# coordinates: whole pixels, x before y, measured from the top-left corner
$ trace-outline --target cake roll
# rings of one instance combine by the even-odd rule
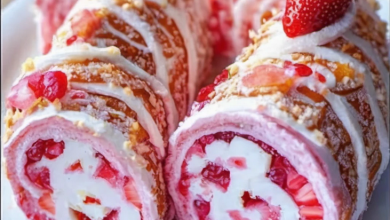
[[[386,41],[386,24],[379,19],[374,10],[366,1],[316,1],[287,1],[284,10],[260,26],[259,34],[253,36],[253,42],[234,63],[225,69],[212,84],[201,89],[189,115],[181,124],[171,138],[165,172],[168,188],[175,205],[178,219],[220,220],[225,219],[282,219],[290,220],[297,219],[354,220],[361,219],[376,185],[389,162],[388,113],[388,85],[389,71]]]
[[[250,32],[259,29],[262,24],[282,10],[285,4],[285,0],[208,0],[211,13],[209,21],[209,27],[212,34],[214,52],[216,55],[233,58],[240,54],[243,48],[250,44]]]
[[[190,0],[166,1],[149,1],[79,0],[67,15],[63,24],[56,32],[47,54],[27,61],[22,65],[22,73],[12,86],[6,100],[5,134],[3,138],[6,174],[11,184],[16,201],[28,219],[40,220],[59,219],[95,220],[134,219],[172,219],[174,211],[164,180],[162,165],[165,158],[169,135],[175,130],[180,118],[187,112],[189,101],[194,98],[197,80],[207,73],[206,63],[210,57],[208,34],[202,14],[207,12],[207,8],[201,2]],[[59,2],[57,6],[46,7],[53,13],[67,3]]]
[[[53,41],[52,50],[80,43],[88,43],[97,47],[103,47],[114,46],[119,48],[122,56],[149,74],[155,76],[165,85],[173,96],[180,120],[184,117],[190,104],[194,99],[195,93],[202,79],[207,76],[211,52],[209,46],[210,42],[206,23],[208,14],[207,7],[203,1],[186,0],[172,1],[160,0],[156,1],[130,0],[79,0],[69,13],[63,25],[58,29]]]

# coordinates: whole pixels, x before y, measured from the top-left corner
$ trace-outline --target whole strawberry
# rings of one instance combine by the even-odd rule
[[[285,32],[287,36],[291,38],[307,34],[318,31],[334,23],[342,17],[343,17],[346,12],[351,4],[352,0],[287,0],[285,13],[283,19],[283,27]]]

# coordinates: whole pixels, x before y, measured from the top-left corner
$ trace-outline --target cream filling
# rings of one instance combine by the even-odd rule
[[[33,166],[36,167],[47,167],[50,171],[50,183],[53,189],[52,199],[54,200],[56,210],[55,219],[61,219],[65,220],[72,219],[69,208],[82,212],[92,219],[102,219],[109,214],[110,210],[118,210],[118,215],[119,219],[140,219],[140,214],[136,207],[127,201],[121,188],[115,189],[105,180],[98,177],[94,177],[96,170],[99,166],[100,160],[95,157],[95,151],[88,144],[79,142],[72,140],[63,140],[65,144],[64,153],[54,160],[50,160],[44,157]],[[83,172],[65,172],[66,168],[79,161],[83,168]],[[84,201],[87,196],[101,200],[101,204],[85,204]]]
[[[280,220],[288,220],[299,219],[299,209],[291,197],[282,189],[276,184],[271,181],[266,175],[270,168],[272,156],[265,152],[257,144],[240,137],[235,137],[230,144],[223,141],[215,141],[206,147],[206,156],[203,158],[193,155],[188,164],[188,172],[195,174],[199,174],[209,161],[222,166],[230,171],[230,183],[226,192],[223,192],[212,183],[208,184],[202,184],[202,177],[197,177],[191,185],[189,189],[193,197],[201,196],[205,201],[209,201],[211,206],[209,215],[210,219],[230,219],[229,211],[233,211],[238,210],[243,218],[254,219],[263,219],[263,215],[262,210],[250,209],[244,209],[241,197],[245,191],[250,192],[253,197],[257,196],[268,202],[272,206],[280,207]],[[244,158],[246,162],[246,168],[242,169],[237,168],[227,161],[233,157]]]

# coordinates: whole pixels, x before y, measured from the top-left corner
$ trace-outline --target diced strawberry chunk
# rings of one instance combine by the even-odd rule
[[[198,94],[196,101],[198,102],[202,102],[210,99],[209,96],[210,93],[213,92],[215,87],[213,83],[212,85],[209,85],[201,89]]]
[[[102,178],[108,181],[112,186],[116,186],[118,183],[118,177],[119,173],[116,169],[112,168],[110,164],[104,157],[104,156],[99,153],[97,153],[96,156],[101,159],[99,167],[96,169],[95,176],[98,177]]]
[[[221,166],[214,163],[209,162],[205,168],[204,167],[201,173],[203,177],[209,181],[214,183],[220,186],[225,191],[226,191],[230,183],[230,171]]]
[[[39,204],[40,208],[54,215],[55,213],[55,206],[54,201],[53,201],[50,193],[46,192],[40,197],[38,201],[38,206]]]
[[[229,165],[238,169],[246,169],[247,167],[246,161],[245,157],[232,157],[228,159],[228,163]]]
[[[119,220],[119,216],[118,216],[119,214],[117,210],[112,210],[107,216],[102,219],[105,220]],[[142,220],[142,218],[140,219]]]
[[[72,210],[73,214],[75,218],[75,220],[91,220],[88,216],[83,213],[76,210]]]
[[[269,172],[268,175],[270,176],[268,176],[271,180],[273,182],[280,186],[282,188],[284,188],[286,183],[287,175],[285,169],[281,168],[278,168],[272,167]]]
[[[40,188],[50,190],[48,191],[52,191],[52,189],[50,183],[50,172],[48,168],[46,167],[38,167],[40,168],[35,167],[32,165],[27,165],[25,169],[26,174],[30,181]]]
[[[255,68],[254,68],[253,72],[247,75],[242,79],[243,85],[250,88],[254,87],[267,86],[276,86],[280,85],[287,84],[290,79],[291,81],[291,77],[286,74],[285,73],[285,69],[283,68],[278,67],[274,65],[261,65]]]
[[[65,148],[65,145],[63,141],[57,142],[55,142],[51,139],[46,142],[47,148],[46,147],[45,157],[51,160],[56,158],[62,154]]]
[[[66,172],[70,172],[83,171],[82,164],[81,166],[80,160],[78,160],[66,169]]]
[[[133,180],[127,177],[125,177],[125,181],[124,190],[125,196],[127,200],[128,201],[134,205],[138,210],[141,210],[142,208],[142,203],[139,196]]]
[[[221,71],[223,72],[215,78],[214,83],[216,85],[218,85],[225,81],[229,78],[229,71],[225,69],[226,70]]]
[[[83,202],[86,204],[94,204],[101,205],[101,203],[99,199],[87,196],[86,197]]]
[[[242,217],[241,213],[239,212],[241,211],[235,210],[231,210],[233,211],[228,211],[229,217],[233,220],[250,220],[247,218]]]
[[[28,109],[36,100],[36,96],[34,92],[29,86],[29,78],[33,78],[33,75],[23,79],[17,84],[11,88],[10,92],[7,98],[7,107],[11,108],[12,107],[23,110]]]
[[[262,220],[275,219],[279,219],[280,217],[280,207],[275,207],[269,204],[265,201],[259,197],[254,197],[254,199],[248,191],[245,191],[242,196],[241,198],[243,203],[243,207],[249,209],[255,209],[262,213]]]
[[[294,192],[299,189],[303,187],[307,182],[306,178],[300,175],[295,172],[291,171],[292,172],[289,172],[287,180],[287,185],[288,189],[292,192]]]
[[[50,101],[53,102],[56,98],[61,99],[65,94],[67,90],[67,87],[68,83],[66,74],[60,71],[49,71],[44,74],[41,82],[42,96],[46,98]]]
[[[44,140],[39,139],[39,140],[34,143],[26,153],[27,158],[32,162],[36,162],[41,160],[46,150],[46,145]]]
[[[305,0],[287,0],[286,4],[285,13],[283,19],[283,24],[284,30],[287,36],[291,38],[307,34],[318,31],[324,28],[337,22],[340,18],[344,16],[347,10],[351,4],[352,0],[323,0],[319,1]]]
[[[301,218],[303,220],[313,220],[322,219],[323,217],[323,208],[320,206],[301,206],[300,209],[299,214],[300,212]]]
[[[326,83],[326,79],[322,74],[318,73],[316,73],[318,80],[322,83]]]
[[[303,205],[310,206],[317,205],[318,203],[316,196],[313,190],[311,185],[308,183],[305,185],[297,191],[294,196],[294,200],[296,201],[298,205]]]
[[[200,199],[196,200],[194,200],[193,204],[196,211],[198,215],[199,219],[200,220],[206,220],[207,217],[210,211],[210,203],[204,200]]]

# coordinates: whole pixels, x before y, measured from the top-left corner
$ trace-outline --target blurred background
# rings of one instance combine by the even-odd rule
[[[5,7],[8,3],[12,1],[13,0],[1,0],[1,8]]]

